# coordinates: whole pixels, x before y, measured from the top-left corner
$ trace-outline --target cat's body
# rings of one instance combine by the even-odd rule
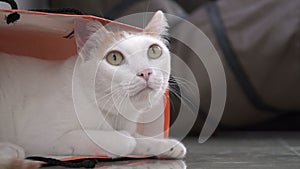
[[[0,126],[0,140],[26,146],[25,149],[29,149],[31,153],[36,153],[34,149],[40,149],[57,139],[52,137],[61,135],[69,129],[72,128],[79,128],[78,121],[72,114],[74,110],[72,103],[65,101],[72,99],[72,95],[70,95],[72,82],[70,74],[74,68],[65,66],[75,64],[75,56],[65,61],[57,62],[46,61],[28,57],[24,57],[1,54],[0,60],[1,64],[0,71],[1,82],[0,103],[1,110],[0,117],[1,121]],[[42,138],[40,134],[44,131],[45,133]],[[38,110],[36,110],[36,105],[40,105]],[[12,67],[9,65],[15,65]],[[34,138],[40,138],[38,140]]]
[[[145,29],[144,33],[133,33],[121,32],[118,36],[112,35],[104,29],[99,31],[104,26],[86,21],[80,21],[75,28],[75,35],[78,46],[81,50],[80,54],[63,61],[48,61],[27,57],[13,56],[5,54],[0,54],[0,143],[4,148],[0,149],[0,159],[24,158],[24,153],[9,156],[5,145],[15,144],[21,146],[27,155],[106,155],[114,157],[130,155],[155,155],[172,158],[182,158],[186,152],[185,147],[176,140],[156,138],[145,138],[136,131],[138,122],[143,113],[153,113],[164,110],[160,103],[164,101],[164,93],[167,88],[170,71],[170,53],[160,37],[165,33],[166,22],[162,13],[158,11]],[[86,38],[80,31],[89,27],[95,34]],[[92,109],[94,98],[98,104],[99,113]],[[98,66],[94,75],[91,67]],[[24,151],[17,148],[15,151]],[[96,60],[102,61],[95,64]]]

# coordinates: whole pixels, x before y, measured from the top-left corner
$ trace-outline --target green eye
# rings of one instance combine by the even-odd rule
[[[109,53],[108,53],[106,57],[107,62],[111,64],[112,65],[117,66],[121,64],[122,64],[122,63],[124,59],[123,55],[119,52],[117,51],[113,51]]]
[[[154,59],[159,58],[162,54],[162,50],[160,46],[156,44],[154,44],[150,46],[148,50],[148,57]]]

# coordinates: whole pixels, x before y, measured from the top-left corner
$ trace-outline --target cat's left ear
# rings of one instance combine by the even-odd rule
[[[85,44],[94,33],[99,30],[104,31],[104,35],[107,31],[101,23],[100,21],[87,19],[81,18],[76,18],[74,22],[74,34],[77,46],[78,49],[81,50]]]
[[[144,29],[143,32],[150,35],[154,36],[158,36],[160,37],[165,36],[169,33],[167,33],[169,25],[168,27],[168,25],[166,17],[165,17],[163,12],[159,10],[159,11],[156,12],[150,21]]]

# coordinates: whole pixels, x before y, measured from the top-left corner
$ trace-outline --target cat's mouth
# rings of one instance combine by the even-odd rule
[[[135,95],[138,95],[143,93],[144,94],[148,94],[152,91],[154,90],[154,89],[147,85],[147,86],[139,90]]]

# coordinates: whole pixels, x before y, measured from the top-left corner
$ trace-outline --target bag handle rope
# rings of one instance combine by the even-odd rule
[[[13,23],[18,20],[20,19],[20,14],[16,12],[14,12],[12,13],[7,16],[6,16],[5,20],[6,18],[6,23],[8,24]],[[11,7],[11,9],[18,9],[17,3],[13,0],[0,0],[2,2],[8,3]]]
[[[84,15],[85,13],[77,9],[71,8],[61,8],[57,9],[33,9],[29,11],[33,11],[42,12],[53,13],[72,14],[80,15]],[[6,23],[8,24],[13,23],[20,19],[20,14],[16,12],[14,12],[6,16]],[[16,10],[18,9],[18,7],[17,3],[13,0],[0,0],[0,2],[4,2],[9,4],[11,7],[11,9]]]

